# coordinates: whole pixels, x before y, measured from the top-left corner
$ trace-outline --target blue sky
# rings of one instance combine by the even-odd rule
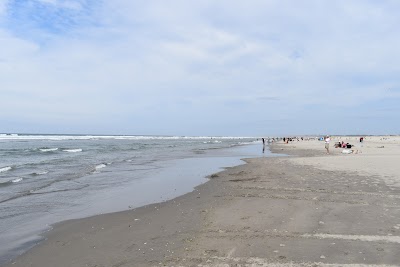
[[[255,136],[297,134],[400,134],[400,31],[400,1],[311,1],[258,0],[242,1],[212,1],[58,0],[0,0],[0,132],[130,134],[207,135]]]

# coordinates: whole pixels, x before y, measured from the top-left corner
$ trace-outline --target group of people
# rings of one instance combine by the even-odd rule
[[[347,142],[342,141],[340,142],[335,143],[335,148],[350,148],[354,145],[351,145],[351,144]]]
[[[306,139],[302,137],[283,137],[283,142],[287,144],[290,142],[299,141],[303,141]]]
[[[265,145],[267,143],[273,143],[278,141],[281,140],[285,143],[288,144],[289,142],[300,141],[304,141],[313,140],[313,138],[295,137],[276,137],[272,138],[261,138],[263,145]]]
[[[341,152],[344,154],[349,154],[353,153],[358,154],[359,152],[359,150],[353,150],[351,149],[354,146],[347,142],[342,141],[335,144],[335,148],[343,148],[345,149]],[[331,140],[329,135],[328,135],[324,137],[324,138],[326,153],[326,154],[330,154],[329,148],[330,142]],[[359,141],[362,143],[364,141],[364,137],[360,137]]]
[[[329,151],[330,146],[331,138],[328,134],[324,137],[320,138],[314,138],[294,137],[273,138],[264,139],[266,138],[260,138],[262,139],[263,147],[263,151],[264,153],[266,143],[272,143],[281,140],[286,144],[290,143],[288,142],[300,141],[319,140],[323,140],[325,144],[326,154],[330,154],[330,149]],[[346,154],[355,153],[359,153],[359,151],[357,150],[353,150],[349,149],[354,145],[352,145],[347,142],[341,141],[342,142],[338,142],[335,144],[335,148],[344,148],[343,152],[342,153]],[[364,141],[364,137],[360,137],[359,140],[362,144]]]

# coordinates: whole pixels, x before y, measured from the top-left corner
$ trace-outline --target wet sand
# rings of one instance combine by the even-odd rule
[[[272,151],[289,154],[289,157],[248,159],[247,164],[231,168],[212,176],[208,182],[198,187],[192,192],[167,202],[146,206],[132,210],[65,222],[57,225],[47,236],[47,240],[6,266],[189,266],[360,266],[368,265],[385,266],[400,266],[400,188],[394,183],[388,183],[387,175],[380,175],[379,166],[384,170],[384,164],[375,166],[373,172],[357,172],[358,167],[369,150],[364,151],[362,155],[345,155],[355,158],[354,171],[343,168],[329,169],[331,160],[336,160],[337,165],[349,159],[332,149],[333,155],[324,155],[323,144],[314,141],[288,144],[273,144]],[[391,173],[391,181],[396,181],[400,172]],[[397,144],[385,145],[396,151]],[[378,157],[371,149],[370,156]]]

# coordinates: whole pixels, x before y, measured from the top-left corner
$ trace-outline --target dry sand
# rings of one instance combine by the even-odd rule
[[[386,184],[392,184],[399,188],[400,184],[400,137],[390,136],[392,137],[377,136],[372,137],[366,137],[365,141],[361,144],[356,137],[333,137],[330,147],[330,152],[337,157],[325,157],[325,156],[309,158],[294,158],[291,162],[303,165],[310,165],[322,169],[335,171],[340,170],[348,172],[355,172],[367,176],[376,175],[385,180]],[[293,142],[292,145],[298,149],[310,148],[316,150],[321,149],[323,142],[317,141],[309,142]],[[351,149],[355,150],[355,154],[342,154],[343,149],[333,148],[333,144],[340,141],[344,141],[356,146]]]
[[[339,149],[331,148],[332,154],[325,156],[323,142],[314,141],[294,142],[290,144],[274,144],[271,150],[292,155],[284,158],[262,158],[247,160],[248,164],[228,169],[213,176],[210,181],[196,188],[193,192],[164,203],[151,205],[128,211],[65,222],[56,226],[48,235],[45,241],[7,266],[160,266],[400,266],[400,190],[399,137],[386,140],[367,137],[360,154],[341,155]]]

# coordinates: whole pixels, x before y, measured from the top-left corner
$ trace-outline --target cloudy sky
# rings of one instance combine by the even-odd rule
[[[0,0],[0,132],[49,133],[206,135],[256,136],[281,134],[394,134],[400,134],[400,1],[348,0],[329,1],[311,0],[255,0],[243,1],[221,0],[181,0]]]

